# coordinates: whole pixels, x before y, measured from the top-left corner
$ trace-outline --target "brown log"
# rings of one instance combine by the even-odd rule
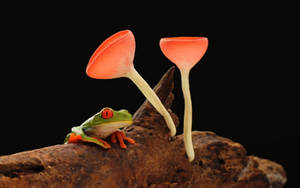
[[[228,188],[241,187],[283,187],[286,181],[285,171],[281,165],[271,161],[253,156],[248,156],[244,147],[240,144],[219,136],[212,132],[193,131],[193,140],[195,151],[195,160],[191,163],[186,159],[182,135],[171,137],[164,120],[147,101],[135,112],[133,126],[126,128],[127,135],[136,140],[136,144],[128,146],[126,150],[122,149],[117,145],[112,145],[112,149],[106,150],[96,145],[87,143],[58,145],[18,153],[0,157],[0,188],[53,187],[77,187],[118,188],[122,187],[137,188],[149,187],[153,188],[176,187],[208,188],[212,187],[224,187]],[[173,101],[173,79],[174,67],[172,67],[163,77],[154,89],[166,107],[171,112],[170,107]],[[178,127],[179,121],[175,114],[171,113],[175,123]]]

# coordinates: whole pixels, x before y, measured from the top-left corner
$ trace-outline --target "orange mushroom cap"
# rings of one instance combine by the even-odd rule
[[[118,32],[106,39],[96,50],[91,57],[87,66],[86,71],[87,75],[92,78],[101,79],[109,79],[122,77],[126,75],[128,71],[132,68],[135,50],[135,39],[133,33],[129,30],[124,30],[119,32]]]
[[[160,41],[160,47],[164,55],[171,61],[178,66],[179,69],[190,69],[202,58],[206,51],[208,46],[208,39],[204,37],[173,37],[169,38],[162,38]]]

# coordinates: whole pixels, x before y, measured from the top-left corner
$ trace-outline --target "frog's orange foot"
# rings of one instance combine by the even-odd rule
[[[82,141],[82,139],[81,135],[76,135],[75,133],[71,133],[69,138],[68,143],[77,143]]]
[[[103,144],[106,149],[107,149],[111,148],[110,144],[109,144],[105,141],[99,138],[95,137],[92,138],[96,139]]]
[[[120,147],[124,149],[127,148],[127,147],[124,142],[124,140],[125,140],[130,143],[133,144],[135,144],[135,141],[132,139],[125,136],[124,132],[118,131],[114,132],[111,136],[111,140],[114,144],[115,143],[117,142],[117,138],[120,144]]]

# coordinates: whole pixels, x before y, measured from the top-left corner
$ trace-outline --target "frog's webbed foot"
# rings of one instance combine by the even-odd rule
[[[124,149],[127,148],[127,147],[124,142],[124,140],[125,140],[130,143],[133,144],[135,144],[135,141],[133,139],[126,137],[125,133],[121,131],[118,131],[114,132],[111,136],[111,142],[115,143],[117,142],[117,138],[118,139],[120,146],[120,147]]]
[[[82,141],[82,139],[81,135],[76,135],[75,133],[72,133],[68,134],[65,140],[65,143],[77,143]]]

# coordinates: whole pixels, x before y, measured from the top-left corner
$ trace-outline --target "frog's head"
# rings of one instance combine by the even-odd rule
[[[111,108],[105,107],[98,113],[93,116],[88,122],[88,123],[87,127],[91,128],[95,126],[108,126],[112,127],[116,126],[116,128],[121,128],[126,127],[132,124],[132,116],[127,110],[123,109],[118,111],[114,110]]]

